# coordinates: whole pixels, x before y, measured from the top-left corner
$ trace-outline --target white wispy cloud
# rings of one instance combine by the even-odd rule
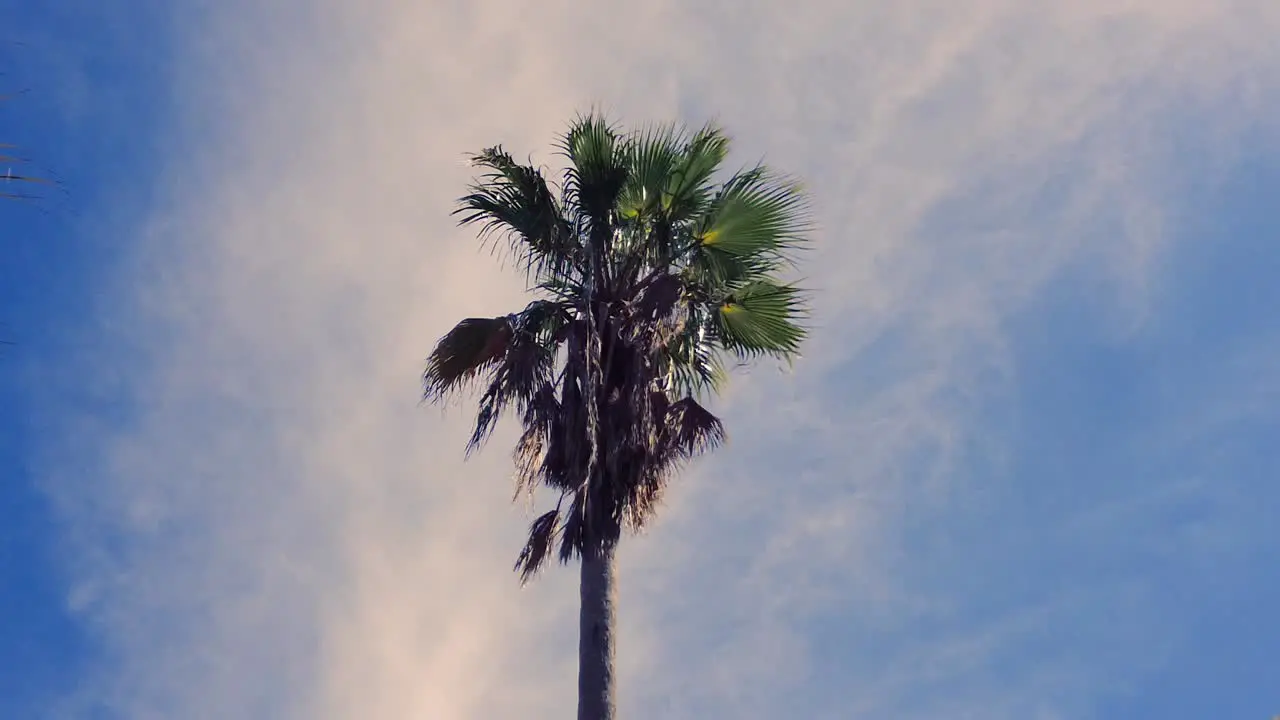
[[[1055,645],[999,682],[990,674],[1017,640],[1077,613],[1137,607],[1142,591],[1115,584],[1059,599],[977,609],[963,581],[928,576],[947,565],[947,549],[1006,496],[1004,405],[1019,383],[1007,328],[1052,280],[1074,271],[1122,307],[1117,333],[1144,321],[1166,241],[1178,148],[1166,139],[1169,117],[1198,117],[1208,154],[1222,159],[1280,69],[1280,12],[1266,2],[902,2],[729,3],[297,2],[239,3],[178,17],[189,55],[175,77],[192,149],[163,177],[174,203],[158,208],[107,311],[134,329],[100,339],[105,370],[122,378],[128,421],[81,428],[67,461],[51,477],[79,552],[74,597],[109,649],[86,696],[104,698],[125,717],[469,718],[565,716],[573,702],[574,572],[553,571],[522,592],[509,571],[526,517],[510,506],[503,438],[464,466],[465,409],[442,414],[416,404],[417,376],[433,341],[457,319],[517,307],[521,290],[446,215],[469,176],[462,154],[496,142],[549,163],[549,141],[573,112],[598,102],[626,121],[717,116],[737,138],[743,163],[759,157],[808,180],[822,229],[807,271],[819,292],[816,340],[793,376],[758,367],[722,404],[735,441],[719,458],[703,462],[673,491],[666,519],[624,554],[623,700],[629,714],[660,717],[926,717],[956,706],[976,717],[1078,717],[1109,668]]]

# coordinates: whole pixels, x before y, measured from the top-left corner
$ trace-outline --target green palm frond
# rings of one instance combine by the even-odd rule
[[[623,277],[647,263],[651,266],[663,265],[672,259],[674,241],[687,238],[686,223],[705,212],[714,194],[712,178],[728,151],[728,138],[715,126],[707,125],[691,137],[677,124],[663,124],[646,128],[627,136],[624,155],[627,168],[627,180],[617,202],[617,214],[624,223],[632,223],[625,250],[629,257],[616,259],[627,269]]]
[[[729,153],[730,140],[720,127],[709,123],[699,130],[686,145],[667,185],[667,211],[673,220],[681,221],[691,219],[701,214],[714,194],[713,176]]]
[[[651,219],[655,213],[665,210],[668,204],[669,184],[675,169],[681,161],[681,147],[684,141],[680,130],[674,124],[654,126],[641,130],[628,139],[625,150],[625,160],[628,170],[627,181],[618,199],[617,212],[623,220],[642,220]]]
[[[556,199],[539,169],[517,163],[500,145],[485,150],[471,158],[473,166],[486,169],[479,182],[472,185],[470,194],[459,199],[454,215],[461,215],[459,225],[479,224],[481,238],[499,234],[506,237],[525,270],[545,275],[562,275],[578,259],[578,247]]]
[[[715,323],[721,342],[726,349],[742,357],[749,358],[762,355],[790,358],[798,355],[800,345],[806,335],[806,330],[800,324],[807,316],[807,308],[803,291],[795,286],[760,280],[741,288],[725,299],[716,309]]]
[[[744,263],[766,266],[776,270],[790,263],[793,253],[805,243],[805,234],[810,228],[809,211],[806,199],[798,184],[776,177],[762,166],[733,176],[728,180],[695,233],[701,247],[709,257],[727,256]]]
[[[764,254],[752,255],[739,255],[728,252],[714,246],[702,246],[691,264],[685,271],[691,282],[701,287],[708,295],[719,294],[761,278],[773,275],[780,269],[777,260]]]
[[[601,114],[589,114],[576,118],[560,142],[560,150],[571,162],[566,171],[564,190],[569,199],[579,207],[583,216],[590,221],[596,231],[601,232],[608,228],[616,203],[627,177],[624,153],[616,130]]]

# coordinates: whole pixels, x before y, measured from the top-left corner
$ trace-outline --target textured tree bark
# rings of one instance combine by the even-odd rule
[[[614,679],[615,646],[614,639],[617,588],[616,583],[615,548],[599,552],[592,550],[583,553],[580,586],[580,636],[579,641],[578,720],[616,720],[616,691]]]

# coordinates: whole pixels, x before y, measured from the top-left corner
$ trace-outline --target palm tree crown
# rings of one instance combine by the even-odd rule
[[[425,398],[434,401],[475,382],[484,387],[468,453],[486,441],[502,413],[513,408],[524,429],[514,452],[518,493],[544,485],[559,492],[555,508],[536,518],[515,567],[526,581],[554,552],[565,562],[591,548],[613,547],[625,527],[640,529],[653,514],[668,479],[684,462],[720,444],[724,425],[698,401],[721,386],[726,361],[771,356],[791,360],[805,337],[806,294],[782,277],[804,244],[808,223],[807,205],[798,185],[760,165],[725,176],[721,172],[730,139],[713,124],[692,132],[671,124],[624,133],[596,114],[577,117],[558,143],[568,165],[559,184],[549,183],[540,168],[519,164],[499,146],[478,153],[472,163],[485,172],[458,205],[461,225],[478,225],[482,239],[510,246],[537,297],[521,311],[501,317],[465,319],[441,339],[428,360],[424,378]]]

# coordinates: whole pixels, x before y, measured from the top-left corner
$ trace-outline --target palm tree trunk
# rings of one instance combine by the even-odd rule
[[[617,591],[616,582],[615,549],[611,547],[603,550],[591,548],[583,551],[580,588],[580,615],[578,720],[614,720],[616,715],[616,695],[614,677],[615,648],[614,644],[615,610]]]

